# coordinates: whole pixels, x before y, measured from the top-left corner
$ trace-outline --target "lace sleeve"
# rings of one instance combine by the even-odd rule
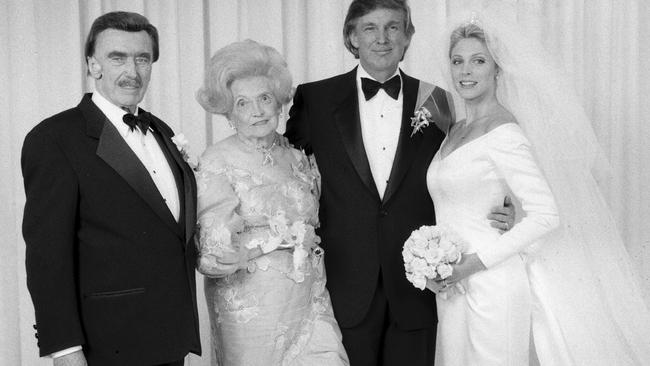
[[[243,229],[244,222],[237,212],[240,202],[230,182],[227,169],[217,161],[204,159],[201,163],[201,168],[197,174],[198,196],[198,216],[199,234],[197,238],[197,243],[199,255],[197,269],[203,274],[210,277],[221,277],[233,273],[244,266],[246,261],[246,250],[239,245],[237,236]]]
[[[321,177],[314,154],[306,155],[304,151],[293,149],[291,151],[298,164],[293,165],[293,174],[298,178],[309,184],[312,194],[318,199],[320,198],[321,184]]]
[[[500,131],[495,131],[495,141],[489,148],[489,155],[491,160],[500,174],[522,205],[525,217],[510,230],[499,237],[498,242],[477,253],[484,265],[489,268],[524,249],[545,234],[556,228],[559,224],[559,216],[554,197],[545,178],[532,153],[530,144],[517,124],[512,123],[505,125],[499,126]]]

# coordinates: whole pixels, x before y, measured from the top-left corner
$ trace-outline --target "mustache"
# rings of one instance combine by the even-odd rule
[[[137,77],[133,78],[124,78],[119,80],[117,84],[120,87],[125,87],[140,88],[142,85],[142,81],[140,77]]]

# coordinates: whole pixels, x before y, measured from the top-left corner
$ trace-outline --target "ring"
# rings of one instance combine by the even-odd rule
[[[505,224],[505,230],[508,231],[509,229],[509,225],[506,221],[504,224]]]
[[[442,289],[446,289],[448,286],[447,281],[446,283],[446,279],[443,279],[442,284]]]

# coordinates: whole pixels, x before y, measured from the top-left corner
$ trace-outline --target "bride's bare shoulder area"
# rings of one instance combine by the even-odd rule
[[[485,133],[489,132],[500,126],[507,124],[519,124],[513,114],[504,108],[500,108],[497,112],[488,117],[487,121],[484,123]]]

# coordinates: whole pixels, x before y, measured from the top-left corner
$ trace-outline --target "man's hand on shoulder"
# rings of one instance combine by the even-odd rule
[[[81,350],[53,359],[53,366],[86,366],[88,365],[82,350]]]

